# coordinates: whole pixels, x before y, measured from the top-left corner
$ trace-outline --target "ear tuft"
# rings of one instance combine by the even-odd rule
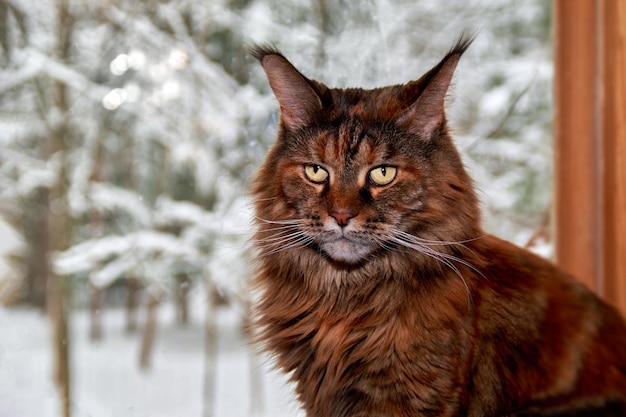
[[[453,55],[457,55],[461,56],[469,47],[475,39],[475,35],[469,35],[467,32],[463,32],[459,37],[456,43],[451,49],[446,56]]]
[[[410,84],[416,84],[421,87],[417,97],[398,119],[397,123],[415,133],[423,139],[430,140],[434,134],[443,124],[445,120],[445,98],[457,65],[462,55],[475,39],[462,33],[456,43],[439,63],[429,71],[418,81]]]
[[[303,75],[274,47],[266,45],[252,47],[249,52],[261,62],[275,96],[279,103],[281,111],[281,120],[285,128],[294,131],[302,128],[314,121],[322,109],[322,102],[311,81]]]
[[[260,45],[253,45],[248,49],[251,56],[262,62],[264,56],[272,54],[281,55],[281,54],[276,47],[270,44],[262,44]]]

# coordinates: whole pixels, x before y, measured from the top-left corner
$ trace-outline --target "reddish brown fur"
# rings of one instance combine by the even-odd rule
[[[252,186],[257,214],[258,271],[254,282],[260,293],[256,319],[259,339],[276,358],[278,367],[291,374],[308,417],[483,416],[626,416],[626,327],[618,313],[549,262],[482,231],[476,195],[446,129],[443,100],[454,66],[469,43],[463,39],[440,63],[417,82],[367,91],[330,89],[304,77],[273,49],[258,49],[254,52],[264,66],[281,107],[281,132]],[[363,240],[363,247],[342,240],[334,247],[327,236],[337,233],[332,213],[349,211],[353,216],[342,232]],[[397,166],[397,176],[390,185],[378,186],[369,182],[368,172],[378,166]],[[440,259],[397,243],[398,229],[422,239],[423,246],[438,251]],[[326,183],[308,181],[302,166],[318,163],[330,173]],[[346,247],[366,254],[352,257]],[[371,240],[380,245],[372,250]]]

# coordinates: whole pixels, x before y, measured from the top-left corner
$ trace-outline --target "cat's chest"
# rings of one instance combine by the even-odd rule
[[[300,328],[300,335],[294,338],[290,349],[285,350],[282,356],[289,359],[300,398],[310,415],[358,416],[360,404],[369,404],[368,414],[373,404],[390,415],[445,415],[458,406],[458,387],[462,384],[461,377],[468,349],[463,348],[466,336],[462,326],[433,322],[427,317],[419,317],[401,310],[363,312],[349,311],[342,314],[324,314],[313,312],[292,325]]]

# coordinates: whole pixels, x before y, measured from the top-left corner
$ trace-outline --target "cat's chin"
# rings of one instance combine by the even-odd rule
[[[322,243],[320,247],[327,256],[336,261],[349,264],[356,264],[363,261],[374,249],[371,245],[352,241],[344,237],[331,241]]]

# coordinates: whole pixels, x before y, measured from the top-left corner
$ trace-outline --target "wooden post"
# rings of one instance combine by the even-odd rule
[[[596,22],[594,18],[595,8],[593,1],[580,0],[555,0],[555,221],[556,259],[560,266],[580,279],[592,289],[598,289],[598,278],[597,227],[598,201],[595,191],[597,167],[595,132],[595,75],[596,71],[595,44]]]
[[[599,2],[599,14],[602,21],[600,58],[602,67],[601,76],[602,84],[599,111],[603,151],[603,172],[604,176],[603,187],[604,198],[603,213],[603,234],[604,240],[603,251],[604,277],[603,284],[604,296],[626,315],[626,2],[619,0],[604,0]]]
[[[626,167],[626,83],[625,37],[626,33],[626,7],[624,2],[609,0],[555,0],[555,216],[556,258],[561,267],[571,273],[626,313]]]

